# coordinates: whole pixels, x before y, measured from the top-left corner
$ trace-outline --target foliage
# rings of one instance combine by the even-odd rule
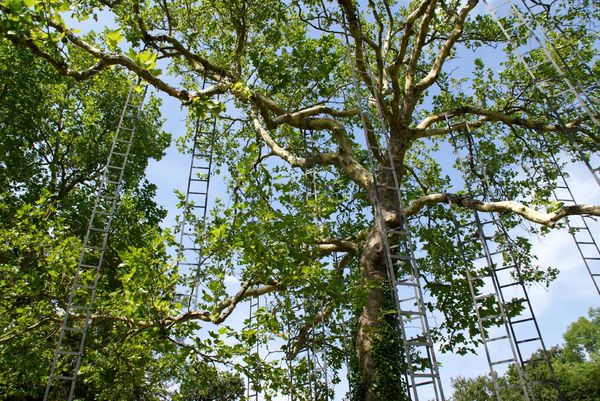
[[[241,377],[235,375],[228,372],[220,372],[215,368],[202,362],[199,363],[189,364],[182,376],[181,383],[178,393],[173,399],[177,401],[237,401],[243,399],[245,391],[245,385]]]

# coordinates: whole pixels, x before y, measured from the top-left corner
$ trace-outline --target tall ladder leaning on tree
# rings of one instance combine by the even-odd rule
[[[357,106],[361,112],[361,120],[368,150],[376,205],[375,218],[381,231],[387,273],[399,324],[398,335],[404,351],[405,379],[411,401],[419,401],[425,393],[428,398],[433,396],[436,401],[445,400],[426,311],[420,273],[415,259],[413,245],[407,221],[402,215],[403,194],[390,146],[389,134],[385,128],[385,121],[376,88],[360,80],[357,70],[352,68]],[[398,207],[397,213],[401,223],[394,227],[386,227],[381,200],[381,191],[393,191]],[[366,114],[369,109],[368,100],[362,95],[365,90],[373,95],[379,124],[374,124],[371,128],[366,119]],[[344,16],[342,23],[350,64],[354,65],[353,47]],[[365,60],[360,60],[366,69],[365,73],[371,78],[369,82],[375,82],[365,53]],[[369,137],[375,137],[383,149],[370,144]],[[382,151],[383,163],[378,164],[376,153]],[[392,179],[392,185],[386,184],[386,176]],[[384,182],[380,182],[379,174],[385,174]]]
[[[319,316],[322,306],[317,303],[315,299],[309,299],[303,298],[300,304],[294,306],[295,300],[288,291],[284,302],[295,310],[294,316],[303,316],[300,330],[292,336],[292,325],[287,321],[288,340],[285,348],[288,354],[286,363],[288,371],[289,383],[289,390],[287,396],[288,401],[296,401],[296,391],[308,391],[308,399],[316,401],[329,401],[329,388],[327,354],[325,339],[326,330],[325,315]],[[314,223],[319,227],[318,206],[318,175],[316,167],[312,166],[303,170],[302,176],[304,191],[304,198],[306,205],[314,210],[311,216]],[[308,383],[301,383],[296,381],[294,361],[292,357],[293,349],[301,343],[306,347],[303,351],[299,352],[301,362],[305,362],[308,369]],[[306,155],[314,151],[314,132],[310,130],[302,130],[303,148]],[[305,399],[301,394],[300,399]]]
[[[522,278],[521,263],[507,229],[499,217],[492,213],[484,215],[475,210],[471,219],[465,223],[460,224],[451,210],[450,214],[458,241],[458,248],[464,263],[470,292],[489,368],[497,398],[501,400],[500,390],[504,387],[498,383],[497,366],[515,364],[522,394],[526,400],[535,400],[532,390],[533,383],[528,379],[524,367],[529,363],[543,359],[552,375],[554,385],[560,396],[560,390],[529,297],[527,289]],[[459,167],[463,172],[468,196],[481,195],[486,201],[498,201],[493,196],[494,186],[478,155],[477,145],[472,135],[469,122],[464,120],[453,124],[446,115],[446,124],[449,129],[466,130],[461,137],[451,136],[451,143],[457,156],[468,162],[459,160]],[[481,252],[470,257],[465,252],[466,246],[461,237],[465,228],[474,232],[482,247]],[[524,300],[524,310],[517,316],[510,317],[507,313],[507,303],[518,298]],[[500,334],[490,338],[486,330],[486,322],[499,324]],[[510,356],[497,357],[500,347],[490,347],[491,343],[506,344],[511,352]],[[483,260],[483,272],[473,275],[469,269],[478,264],[478,260]],[[477,282],[485,285],[481,288],[492,288],[486,293],[480,294],[475,286]],[[490,308],[490,299],[492,308],[497,310],[492,315],[484,316],[486,308]],[[541,349],[542,357],[532,358],[531,353]],[[475,182],[472,178],[480,176]],[[461,155],[461,150],[467,154]]]
[[[147,90],[146,82],[138,81],[129,91],[120,116],[105,167],[100,179],[77,267],[76,267],[59,335],[58,345],[55,350],[43,399],[44,401],[65,396],[68,401],[73,400],[79,370],[83,355],[88,330],[91,324],[93,307],[101,270],[111,228],[122,190],[124,173]],[[55,381],[67,383],[67,394],[63,394],[64,388],[55,386]]]
[[[329,401],[329,386],[328,373],[326,334],[326,319],[324,311],[327,305],[320,305],[321,311],[315,310],[317,317],[320,313],[320,319],[316,319],[309,333],[307,352],[308,361],[311,371],[310,384],[311,400],[318,401]],[[304,173],[306,193],[306,200],[308,204],[312,203],[314,209],[313,216],[313,220],[316,226],[320,227],[319,210],[319,201],[318,174],[316,166],[313,165],[305,169]],[[306,154],[310,154],[314,152],[316,148],[316,140],[314,131],[310,130],[303,131],[304,149]]]
[[[530,75],[536,91],[542,96],[549,109],[549,117],[554,120],[568,133],[563,114],[574,111],[583,110],[594,124],[600,128],[599,112],[593,90],[600,88],[599,84],[595,79],[587,88],[583,88],[576,80],[576,75],[564,52],[569,51],[569,55],[578,59],[578,66],[591,79],[594,75],[571,43],[566,32],[557,25],[553,26],[552,32],[548,31],[535,20],[550,10],[542,4],[525,0],[521,0],[524,10],[520,9],[514,0],[504,0],[497,4],[493,4],[488,0],[484,0],[489,12],[513,47],[514,53]],[[588,272],[600,296],[600,241],[595,238],[585,217],[567,218],[567,224]],[[577,204],[572,191],[558,162],[558,155],[549,147],[552,165],[560,172],[554,194],[556,200],[568,206]],[[600,187],[600,166],[594,166],[594,161],[571,137],[572,152],[582,161],[596,182]],[[518,29],[525,30],[530,45],[523,51],[519,50],[516,33]],[[557,36],[565,45],[555,46],[549,36]],[[550,67],[556,75],[548,77],[542,68]],[[509,23],[510,18],[518,22],[514,26]],[[535,61],[535,57],[540,58],[540,61]]]
[[[187,185],[180,226],[180,233],[178,247],[178,255],[176,267],[178,273],[184,277],[184,283],[176,298],[176,302],[181,302],[183,307],[181,312],[185,313],[197,308],[200,286],[201,269],[207,259],[197,229],[197,223],[202,223],[206,221],[208,210],[209,193],[212,170],[216,124],[216,117],[211,115],[203,118],[198,116],[194,120],[192,144]],[[204,77],[202,86],[203,90],[209,83],[206,77]]]

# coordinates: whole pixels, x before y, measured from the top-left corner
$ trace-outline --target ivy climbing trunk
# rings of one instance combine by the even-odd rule
[[[361,269],[361,283],[366,292],[361,306],[357,311],[357,324],[355,328],[355,352],[351,377],[353,388],[352,401],[402,401],[409,400],[404,379],[406,369],[403,362],[403,350],[398,331],[399,325],[393,295],[394,290],[390,285],[387,273],[385,250],[381,227],[381,222],[378,203],[382,205],[387,225],[401,224],[397,211],[399,210],[397,193],[391,189],[379,192],[379,203],[372,192],[371,197],[374,208],[374,215],[372,228],[363,247],[360,263]],[[379,173],[380,181],[385,181],[387,189],[395,186],[393,176]]]
[[[388,283],[381,230],[375,222],[364,248],[361,259],[362,279],[362,284],[367,290],[363,306],[357,311],[358,317],[355,329],[355,353],[351,368],[353,371],[351,375],[353,392],[352,401],[408,401],[403,380],[402,350],[397,331],[398,326],[391,289]]]

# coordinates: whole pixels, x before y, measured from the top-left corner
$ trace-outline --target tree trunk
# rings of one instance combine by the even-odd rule
[[[363,305],[357,312],[358,317],[355,329],[355,354],[351,363],[352,401],[404,401],[408,399],[404,382],[403,354],[398,335],[398,324],[391,289],[388,281],[384,256],[384,247],[377,217],[363,249],[361,260],[362,284],[366,291]]]

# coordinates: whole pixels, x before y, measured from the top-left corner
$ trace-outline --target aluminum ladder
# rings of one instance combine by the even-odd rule
[[[512,317],[501,311],[497,318],[502,319],[507,318],[507,327],[510,333],[511,342],[515,349],[517,361],[513,361],[514,357],[499,361],[491,361],[489,368],[493,371],[495,366],[503,363],[518,362],[520,371],[529,363],[540,359],[544,360],[553,378],[554,384],[560,396],[560,389],[534,312],[531,303],[527,289],[522,278],[520,262],[517,251],[513,247],[510,235],[501,220],[493,213],[483,215],[475,210],[474,217],[475,229],[483,247],[484,255],[475,258],[472,262],[484,258],[488,268],[492,272],[491,283],[495,291],[486,294],[473,297],[473,302],[476,303],[487,298],[494,298],[494,302],[500,305],[502,310],[506,310],[506,306],[509,301],[523,299],[524,310],[517,316]],[[463,138],[465,145],[461,147],[456,139],[451,140],[456,153],[459,154],[461,149],[467,148],[468,163],[460,163],[465,173],[469,173],[473,176],[478,176],[469,169],[476,168],[483,165],[479,159],[476,145],[468,121],[464,121],[459,124],[467,128]],[[484,168],[479,168],[483,173],[479,183],[471,182],[465,178],[467,188],[472,192],[472,187],[478,184],[482,190],[482,195],[490,201],[495,201],[491,192],[493,188],[492,180],[487,176]],[[535,400],[532,390],[533,383],[527,379],[526,372],[521,372],[520,379],[525,381],[526,386],[521,388],[525,398]],[[542,358],[532,358],[530,354],[541,349]],[[484,277],[475,277],[470,280],[470,287],[474,281]],[[447,127],[454,126],[446,119]]]
[[[130,89],[120,116],[113,141],[95,197],[94,204],[83,243],[81,254],[75,272],[59,334],[58,344],[55,350],[43,399],[45,401],[64,396],[56,394],[61,390],[54,384],[56,380],[67,384],[68,390],[66,400],[73,401],[79,370],[84,352],[86,338],[92,319],[93,306],[96,295],[98,283],[114,215],[120,198],[124,174],[147,89],[146,83],[140,81]]]

